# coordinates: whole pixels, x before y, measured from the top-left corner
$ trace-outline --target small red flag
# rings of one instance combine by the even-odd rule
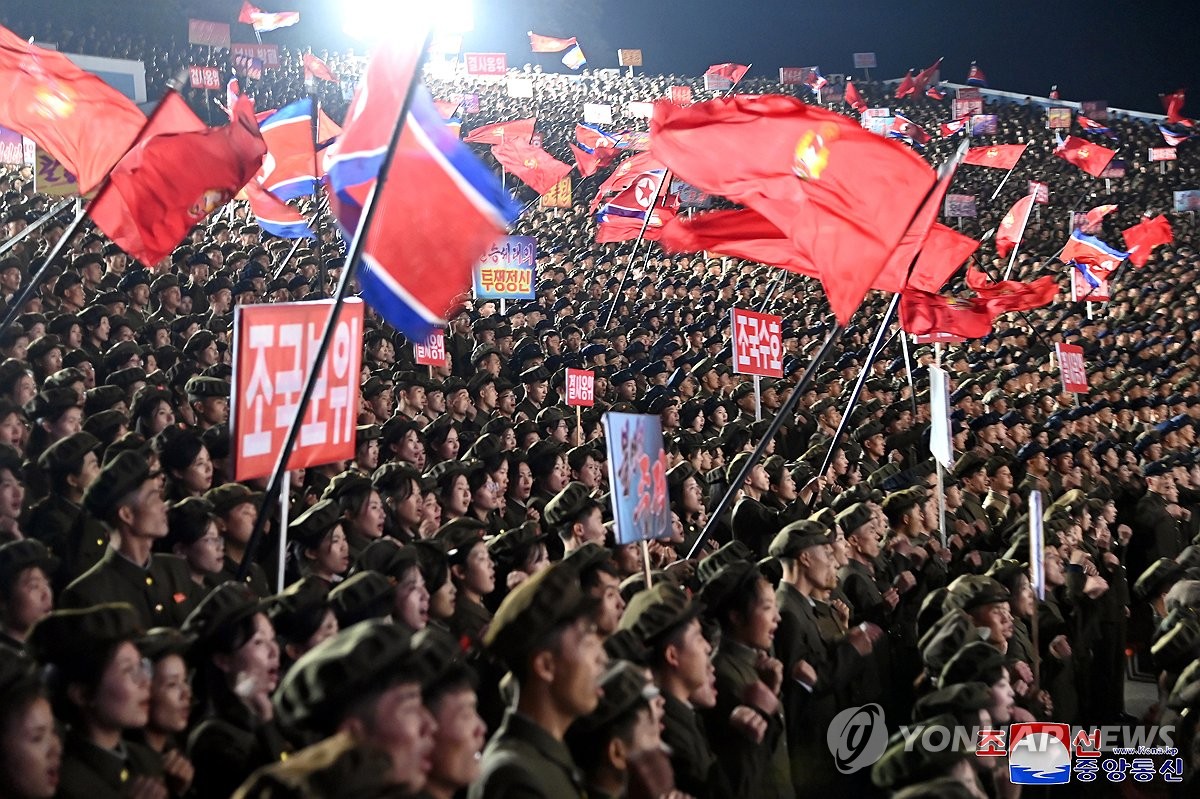
[[[858,91],[852,80],[847,79],[845,87],[844,101],[861,114],[866,111],[868,107]]]
[[[1000,224],[995,237],[997,254],[1002,258],[1007,256],[1020,241],[1027,225],[1035,197],[1033,193],[1020,199],[1013,205]]]
[[[913,80],[915,93],[920,93],[925,91],[926,87],[930,85],[939,69],[944,59],[940,57],[935,63],[920,72]],[[935,99],[943,99],[939,97]]]
[[[1161,215],[1150,219],[1144,219],[1137,224],[1123,231],[1123,237],[1129,252],[1129,261],[1137,267],[1145,266],[1154,248],[1160,245],[1173,243],[1173,230],[1165,217]]]
[[[982,300],[954,298],[913,289],[906,289],[901,296],[900,308],[901,326],[905,332],[916,335],[943,333],[968,338],[979,338],[989,335],[992,329],[993,317]]]
[[[524,182],[540,195],[544,193],[554,186],[571,171],[571,166],[555,159],[543,149],[530,144],[508,139],[492,148],[492,154],[502,166]]]
[[[739,82],[749,69],[750,66],[727,62],[720,64],[709,66],[705,74],[728,78],[734,86]]]
[[[539,35],[529,31],[528,34],[530,42],[531,51],[534,53],[556,53],[567,49],[577,44],[576,37],[562,38]]]
[[[935,223],[930,229],[909,280],[908,285],[917,289],[933,292],[939,291],[960,266],[972,255],[979,246],[979,242],[940,223]]]
[[[1190,122],[1181,114],[1186,98],[1186,93],[1184,89],[1180,89],[1168,95],[1160,95],[1166,114],[1168,124],[1174,124],[1182,122]]]
[[[598,190],[591,207],[593,212],[606,195],[625,190],[643,175],[665,169],[664,164],[649,152],[641,152],[621,162],[601,185]]]
[[[642,230],[643,219],[610,215],[597,225],[596,243],[620,242],[635,240]],[[664,225],[675,218],[675,211],[660,205],[651,212],[650,221],[646,226],[643,238],[650,241],[658,241],[661,237]]]
[[[967,282],[968,287],[976,293],[986,309],[993,315],[997,316],[1006,312],[1032,310],[1047,305],[1057,296],[1060,289],[1054,276],[1045,276],[1030,283],[1011,281],[990,282],[987,275],[974,267],[968,267]]]
[[[940,128],[940,133],[942,137],[948,137],[961,132],[965,129],[969,121],[970,115],[968,114],[960,117],[949,122],[941,123]]]
[[[1115,150],[1104,147],[1075,136],[1069,136],[1055,149],[1055,154],[1073,164],[1094,177],[1099,177],[1116,154]]]
[[[331,71],[325,62],[311,53],[305,53],[302,60],[303,61],[304,77],[306,82],[314,78],[329,82],[337,83],[338,79]]]
[[[750,209],[712,211],[700,214],[690,219],[677,217],[665,224],[659,242],[667,252],[684,253],[714,251],[786,269],[815,278],[821,278],[817,267],[801,255],[783,232],[761,215]]]
[[[570,148],[575,156],[576,166],[582,177],[589,177],[597,172],[599,168],[607,166],[613,162],[619,153],[615,148],[599,147],[590,153],[574,144],[569,144]]]
[[[1094,235],[1100,231],[1104,217],[1118,209],[1118,206],[1113,204],[1108,204],[1095,207],[1090,210],[1084,215],[1082,223],[1078,225],[1079,229],[1083,232],[1090,235]]]
[[[250,99],[242,96],[235,104],[233,120],[225,127],[177,132],[162,132],[157,123],[113,169],[108,186],[88,209],[93,220],[121,249],[147,266],[153,266],[173,251],[197,223],[234,197],[255,175],[267,151],[259,131]]]
[[[471,130],[463,140],[466,143],[499,144],[507,140],[511,140],[528,143],[534,132],[535,118],[527,118],[484,125]]]
[[[898,99],[902,99],[906,97],[917,93],[917,88],[916,83],[913,77],[913,72],[910,68],[894,92],[894,98]]]
[[[962,163],[1008,170],[1013,168],[1024,152],[1027,145],[1023,144],[1009,144],[981,147],[971,147]]]

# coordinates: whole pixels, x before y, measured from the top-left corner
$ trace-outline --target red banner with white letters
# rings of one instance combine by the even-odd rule
[[[781,317],[735,308],[732,312],[734,366],[735,373],[782,378],[782,340]]]
[[[1064,390],[1071,393],[1086,393],[1090,390],[1088,382],[1088,376],[1082,347],[1076,345],[1057,343],[1056,348],[1058,356],[1060,373]]]
[[[566,402],[568,406],[592,407],[594,403],[594,375],[592,371],[569,368],[566,371]]]
[[[445,332],[440,330],[434,332],[423,342],[413,342],[414,360],[417,365],[422,365],[438,367],[444,367],[449,366],[445,344]]]

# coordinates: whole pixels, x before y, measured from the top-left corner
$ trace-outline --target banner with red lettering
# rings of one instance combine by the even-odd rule
[[[735,373],[782,378],[782,344],[781,317],[735,308],[732,312],[734,368]]]
[[[1056,348],[1064,391],[1072,393],[1089,393],[1088,377],[1082,347],[1076,345],[1057,343]]]
[[[295,416],[307,375],[312,371],[322,334],[334,301],[325,301],[235,306],[234,324],[233,397],[230,422],[234,451],[234,480],[241,481],[270,476]],[[350,459],[354,457],[356,424],[360,393],[364,307],[360,299],[348,299],[342,308],[293,450],[288,454],[287,469],[296,469]]]
[[[566,371],[566,402],[568,406],[592,407],[594,403],[594,376],[593,371],[569,368]]]
[[[476,298],[509,299],[532,299],[536,297],[535,286],[536,277],[535,272],[537,248],[536,238],[529,236],[506,236],[501,238],[481,256],[474,269],[474,289]]]

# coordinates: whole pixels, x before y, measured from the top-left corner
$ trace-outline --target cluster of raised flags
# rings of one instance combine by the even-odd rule
[[[260,33],[272,31],[297,24],[300,20],[300,13],[297,11],[265,12],[251,4],[248,0],[244,0],[239,15],[238,21],[252,26],[256,33]]]
[[[626,158],[600,186],[590,208],[595,212],[598,224],[596,238],[598,243],[634,240],[644,230],[644,239],[659,240],[664,226],[674,219],[679,205],[678,197],[670,192],[670,178],[667,168],[649,152],[641,152]]]
[[[926,93],[929,88],[936,88],[935,78],[944,58],[939,58],[935,63],[921,71],[915,77],[911,68],[901,81],[894,93],[895,98],[901,99]],[[936,91],[934,99],[943,99],[944,95],[940,96],[940,91]]]
[[[311,53],[305,53],[302,58],[305,82],[311,83],[317,79],[329,82],[338,83],[338,79],[323,60]]]
[[[586,65],[586,59],[576,37],[561,38],[541,35],[528,31],[530,45],[532,53],[556,53],[566,51],[561,58],[562,63],[570,69],[577,70]]]

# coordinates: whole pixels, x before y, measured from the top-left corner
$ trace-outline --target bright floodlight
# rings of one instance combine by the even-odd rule
[[[430,23],[436,33],[457,34],[473,31],[473,10],[471,0],[342,0],[343,12],[343,28],[346,33],[356,38],[367,40],[381,40],[399,27],[421,21]]]

